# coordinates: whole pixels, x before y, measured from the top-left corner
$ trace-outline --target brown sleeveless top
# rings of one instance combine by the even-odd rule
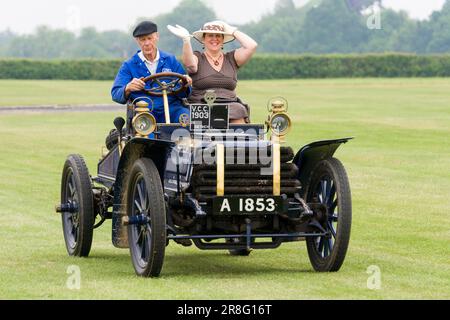
[[[217,97],[218,98],[235,101],[237,98],[235,90],[237,85],[237,76],[238,66],[234,57],[234,50],[224,54],[224,60],[220,71],[215,70],[209,63],[205,54],[198,51],[194,52],[198,59],[198,68],[196,73],[191,73],[189,74],[193,81],[192,88],[192,92],[188,99],[189,103],[204,103],[203,98],[206,90],[214,90]],[[236,102],[237,103],[230,103],[230,119],[248,118],[248,113],[246,107],[241,104]]]

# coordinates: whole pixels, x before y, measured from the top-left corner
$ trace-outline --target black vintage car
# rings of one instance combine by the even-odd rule
[[[68,156],[62,172],[61,201],[55,209],[61,213],[64,237],[68,254],[72,256],[89,256],[94,231],[107,219],[112,219],[112,244],[120,248],[129,248],[134,268],[138,276],[157,277],[162,269],[166,247],[171,240],[185,246],[193,244],[200,249],[214,249],[227,250],[233,255],[249,255],[252,249],[275,249],[285,242],[305,240],[310,261],[316,271],[326,272],[339,270],[344,260],[349,242],[351,223],[351,194],[346,172],[340,161],[333,157],[336,149],[351,138],[313,142],[294,152],[291,147],[282,146],[284,137],[292,126],[287,111],[287,102],[281,98],[272,98],[268,105],[269,115],[265,124],[229,124],[227,102],[215,100],[213,91],[205,95],[205,104],[190,105],[191,114],[181,118],[179,123],[157,123],[150,112],[152,100],[144,97],[128,103],[126,120],[119,117],[114,120],[115,127],[106,140],[108,150],[99,162],[97,177],[91,177],[82,156],[74,154]],[[144,79],[151,89],[146,90],[151,96],[164,96],[166,120],[169,108],[166,97],[185,89],[185,78],[178,74],[162,73]]]

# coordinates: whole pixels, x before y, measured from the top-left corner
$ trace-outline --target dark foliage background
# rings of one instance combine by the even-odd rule
[[[447,0],[441,11],[434,12],[428,20],[420,21],[409,18],[406,13],[383,8],[381,0],[312,0],[302,7],[296,7],[291,0],[279,0],[273,12],[262,17],[259,21],[239,26],[239,28],[253,37],[259,44],[258,53],[281,53],[296,54],[301,53],[318,54],[341,53],[369,53],[402,52],[422,54],[450,53],[450,0]],[[68,31],[41,26],[37,28],[33,34],[17,35],[8,30],[0,32],[0,57],[11,57],[49,59],[110,58],[124,58],[134,53],[137,48],[131,33],[115,30],[100,32],[92,28],[84,28],[78,36]],[[216,19],[217,15],[206,3],[199,0],[184,0],[169,13],[152,17],[143,17],[137,20],[151,19],[158,23],[161,35],[160,48],[176,54],[181,53],[181,40],[167,31],[166,24],[180,24],[192,32],[199,29],[204,22]],[[381,29],[369,29],[367,23],[373,13],[369,8],[376,3],[381,6]]]

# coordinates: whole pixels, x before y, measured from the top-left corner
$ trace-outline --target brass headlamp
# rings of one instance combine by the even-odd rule
[[[270,113],[266,122],[266,124],[272,133],[272,159],[273,181],[273,195],[278,197],[281,193],[281,148],[280,144],[284,142],[284,138],[289,131],[291,126],[291,119],[287,113],[288,105],[287,100],[281,97],[277,97],[269,100],[268,105],[268,110]]]
[[[266,124],[271,131],[273,135],[279,138],[285,137],[289,131],[291,127],[291,119],[287,113],[288,105],[287,100],[281,97],[277,97],[271,99],[268,104],[268,110],[270,113],[266,122]]]
[[[146,137],[150,134],[154,132],[157,126],[156,120],[154,116],[150,113],[148,108],[149,104],[145,101],[141,100],[135,104],[135,114],[132,120],[132,125],[136,132],[136,136],[141,137]]]

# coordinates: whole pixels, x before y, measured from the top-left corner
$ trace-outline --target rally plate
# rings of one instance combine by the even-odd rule
[[[229,106],[226,104],[216,104],[212,105],[200,104],[190,104],[190,130],[207,129],[229,129]]]

